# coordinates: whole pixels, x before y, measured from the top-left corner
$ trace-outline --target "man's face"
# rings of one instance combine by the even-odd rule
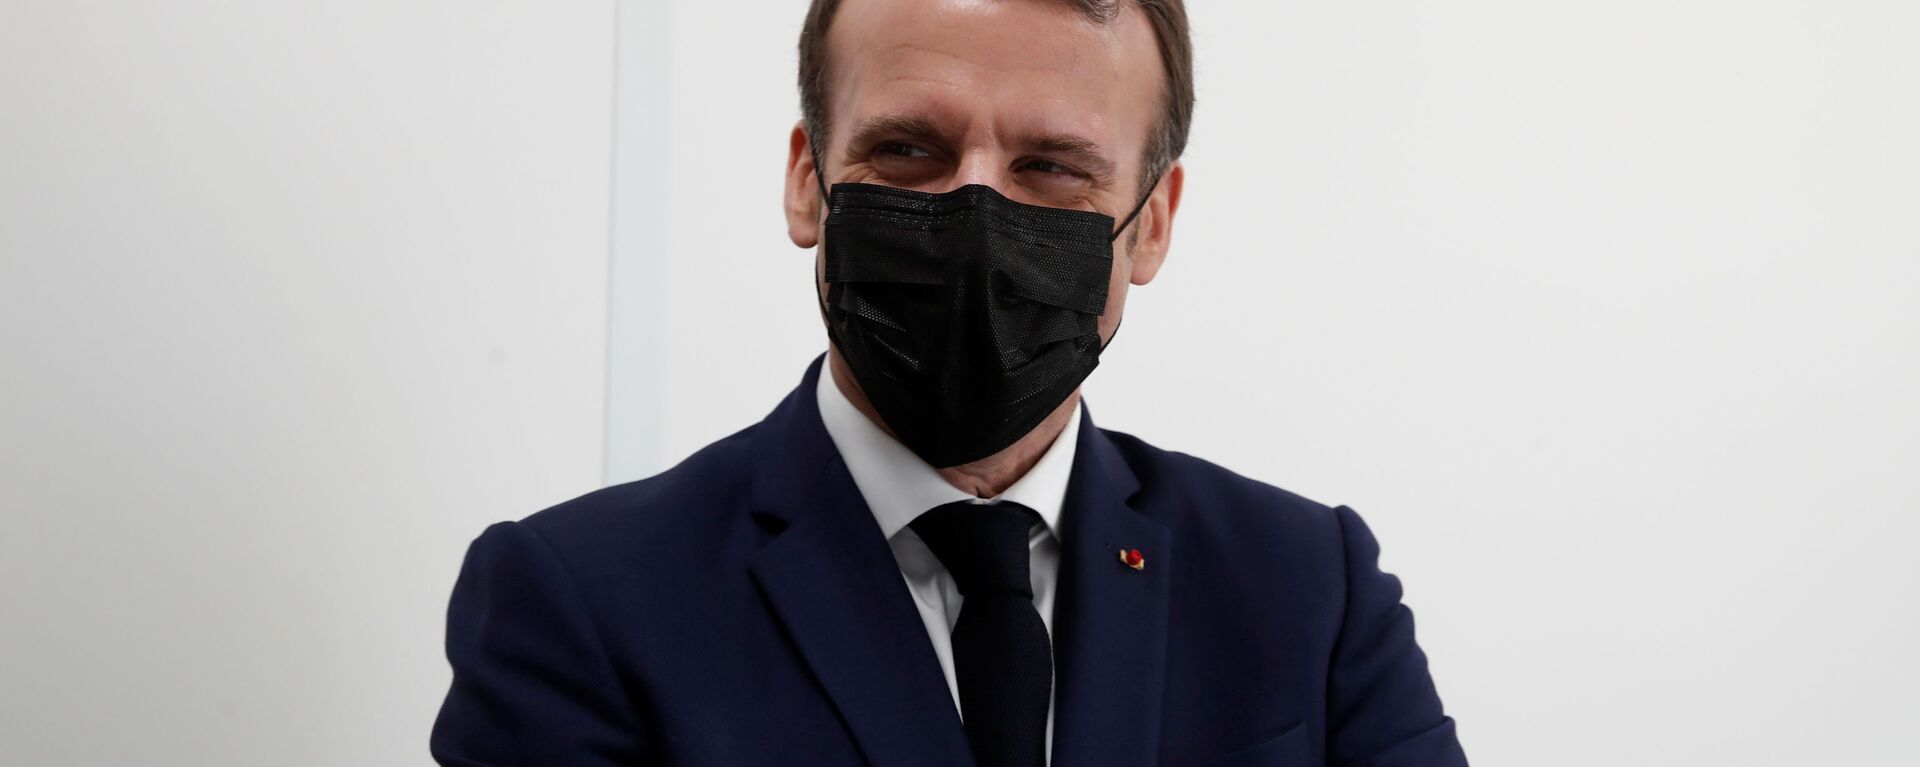
[[[1096,23],[1060,0],[845,0],[830,26],[827,101],[831,134],[819,149],[825,183],[864,182],[940,193],[973,183],[989,185],[1008,198],[1028,204],[1095,211],[1123,220],[1140,198],[1139,176],[1149,133],[1161,117],[1165,77],[1151,24],[1130,4],[1109,24]],[[1098,324],[1103,338],[1111,338],[1119,322],[1129,284],[1147,284],[1164,258],[1184,173],[1177,165],[1159,185],[1137,220],[1116,240],[1106,308]],[[815,247],[823,235],[824,214],[805,129],[796,126],[791,138],[786,193],[790,236],[799,247]],[[815,269],[823,269],[824,248]]]

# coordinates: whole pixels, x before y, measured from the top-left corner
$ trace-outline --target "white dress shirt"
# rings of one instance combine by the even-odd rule
[[[923,513],[943,504],[964,500],[982,504],[1004,501],[1016,502],[1037,512],[1043,522],[1034,525],[1029,538],[1031,580],[1035,606],[1051,638],[1059,557],[1059,520],[1076,448],[1081,406],[1077,403],[1063,431],[1032,469],[994,499],[979,499],[951,485],[930,466],[861,413],[834,383],[831,368],[823,366],[815,396],[826,429],[888,542],[928,632],[958,711],[960,702],[951,644],[951,630],[959,615],[963,599],[948,571],[908,524]],[[1049,765],[1053,735],[1053,701],[1050,696],[1046,734]]]

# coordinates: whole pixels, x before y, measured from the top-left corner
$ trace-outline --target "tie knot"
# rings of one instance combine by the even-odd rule
[[[1028,541],[1032,525],[1039,520],[1037,513],[1017,503],[1007,502],[984,504],[961,501],[939,506],[920,515],[909,525],[948,570],[963,596],[1006,591],[1032,598]]]

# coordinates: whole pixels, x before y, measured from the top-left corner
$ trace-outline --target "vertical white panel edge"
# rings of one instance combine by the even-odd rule
[[[660,301],[666,276],[665,251],[668,223],[664,179],[667,172],[667,125],[670,2],[626,0],[617,4],[617,25],[609,253],[608,360],[604,481],[611,484],[647,476],[659,470],[661,421],[664,414],[665,315]]]

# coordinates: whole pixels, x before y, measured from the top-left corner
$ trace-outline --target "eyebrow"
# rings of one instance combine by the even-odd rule
[[[849,157],[885,139],[899,137],[917,138],[930,141],[945,142],[947,133],[930,119],[914,115],[893,113],[877,115],[864,120],[851,132],[848,147]]]
[[[873,116],[861,121],[851,133],[847,149],[849,161],[854,161],[859,153],[886,139],[911,138],[943,144],[951,144],[947,131],[934,121],[924,116],[901,113],[887,113]],[[1053,155],[1078,168],[1098,181],[1109,183],[1114,179],[1117,169],[1115,163],[1097,142],[1079,135],[1060,133],[1041,133],[1023,137],[1019,143],[1024,151]]]
[[[1098,143],[1084,137],[1068,134],[1041,134],[1026,138],[1023,144],[1030,151],[1062,156],[1068,162],[1099,181],[1110,182],[1115,174],[1115,164],[1104,152]]]

